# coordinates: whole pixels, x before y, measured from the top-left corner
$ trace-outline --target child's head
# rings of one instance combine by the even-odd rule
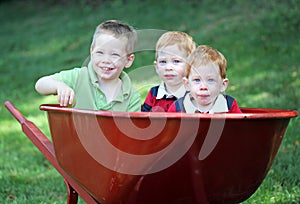
[[[175,31],[171,31],[163,34],[159,39],[156,44],[156,52],[154,66],[155,64],[156,71],[160,77],[165,83],[167,87],[170,86],[177,86],[182,84],[182,78],[184,74],[185,61],[188,56],[195,48],[195,43],[192,37],[187,34],[183,32]]]
[[[134,47],[137,41],[137,35],[135,30],[130,26],[126,24],[119,21],[113,20],[109,20],[98,25],[95,31],[92,42],[90,51],[91,53],[91,61],[93,65],[94,70],[99,78],[103,80],[110,80],[115,79],[119,76],[122,71],[124,67],[126,68],[130,67],[133,62],[134,58]]]
[[[199,45],[195,50],[189,57],[186,64],[186,71],[185,75],[187,79],[188,78],[190,74],[192,67],[197,67],[204,66],[210,64],[214,64],[218,67],[221,78],[224,79],[226,78],[227,62],[227,61],[223,54],[217,50],[209,46],[205,45]]]
[[[185,55],[188,56],[194,50],[196,45],[191,36],[183,32],[177,31],[170,31],[165,33],[158,39],[158,40],[156,44],[156,54],[155,56],[156,60],[159,54],[159,51],[168,46],[170,46],[174,45],[178,46],[179,50],[187,54]]]
[[[97,26],[93,36],[92,45],[91,43],[91,48],[92,50],[95,46],[97,38],[102,34],[109,34],[115,37],[116,38],[124,38],[127,42],[126,41],[127,46],[126,48],[127,54],[130,54],[134,52],[134,48],[137,42],[137,34],[134,28],[131,26],[125,23],[115,20],[109,20],[102,23]]]
[[[217,97],[221,92],[225,91],[228,85],[228,80],[226,77],[227,62],[225,58],[222,53],[215,49],[211,47],[204,45],[199,45],[192,53],[187,59],[186,68],[186,73],[184,79],[184,83],[186,88],[191,94],[197,104],[194,104],[200,107],[205,107],[209,108],[212,107]]]

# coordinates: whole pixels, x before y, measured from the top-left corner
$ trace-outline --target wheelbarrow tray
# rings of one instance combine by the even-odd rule
[[[296,111],[272,109],[242,108],[243,114],[218,114],[214,115],[202,114],[122,112],[98,111],[67,108],[62,108],[57,105],[44,105],[40,106],[41,110],[47,111],[50,129],[57,161],[61,168],[96,200],[102,203],[125,203],[129,204],[172,203],[237,203],[245,200],[253,194],[262,182],[271,166],[286,131],[290,118],[298,116]]]

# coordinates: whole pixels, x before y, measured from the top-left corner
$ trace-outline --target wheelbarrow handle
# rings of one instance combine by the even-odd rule
[[[15,118],[20,124],[24,124],[26,121],[25,117],[22,115],[10,101],[6,101],[4,104],[5,106]]]
[[[40,151],[60,174],[64,177],[67,188],[68,194],[68,204],[77,204],[78,193],[87,203],[92,204],[96,204],[96,202],[92,196],[84,189],[71,177],[63,171],[57,162],[52,142],[45,136],[35,124],[25,118],[21,112],[9,101],[5,101],[4,105],[21,125],[23,131],[26,135],[32,142]]]

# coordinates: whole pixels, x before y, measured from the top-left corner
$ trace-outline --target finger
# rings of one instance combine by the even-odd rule
[[[69,93],[67,92],[68,93],[64,93],[63,97],[62,95],[63,101],[63,106],[67,106],[69,101]]]
[[[63,106],[62,94],[61,91],[57,91],[58,102],[60,106]]]
[[[73,104],[74,96],[74,92],[75,91],[71,90],[69,98],[69,103],[70,105]]]
[[[69,96],[67,92],[65,91],[59,91],[58,98],[60,106],[66,106],[68,102],[69,98]]]

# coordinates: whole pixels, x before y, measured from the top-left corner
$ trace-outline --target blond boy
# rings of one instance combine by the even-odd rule
[[[131,26],[116,20],[110,20],[104,22],[97,26],[93,38],[90,49],[90,53],[91,59],[87,66],[82,67],[60,72],[53,75],[42,77],[36,82],[35,89],[42,95],[57,94],[60,106],[66,106],[71,104],[76,108],[99,110],[126,111],[140,111],[140,95],[132,86],[131,82],[128,76],[122,69],[129,68],[132,64],[134,60],[134,47],[137,41],[137,35],[135,31]]]
[[[186,73],[184,79],[184,84],[188,93],[183,97],[174,102],[169,108],[168,112],[180,112],[193,113],[197,112],[204,113],[242,113],[235,99],[228,95],[222,94],[228,86],[229,81],[226,77],[227,61],[221,52],[211,47],[204,45],[202,45],[197,47],[195,51],[188,58],[186,66]]]
[[[182,82],[182,78],[184,77],[184,69],[185,61],[188,56],[195,48],[195,43],[192,37],[187,34],[183,32],[175,31],[170,31],[163,34],[159,39],[156,44],[156,52],[154,64],[156,71],[158,75],[162,81],[160,85],[152,87],[148,93],[144,102],[140,109],[144,112],[166,112],[171,104],[177,99],[183,96],[186,92]]]

